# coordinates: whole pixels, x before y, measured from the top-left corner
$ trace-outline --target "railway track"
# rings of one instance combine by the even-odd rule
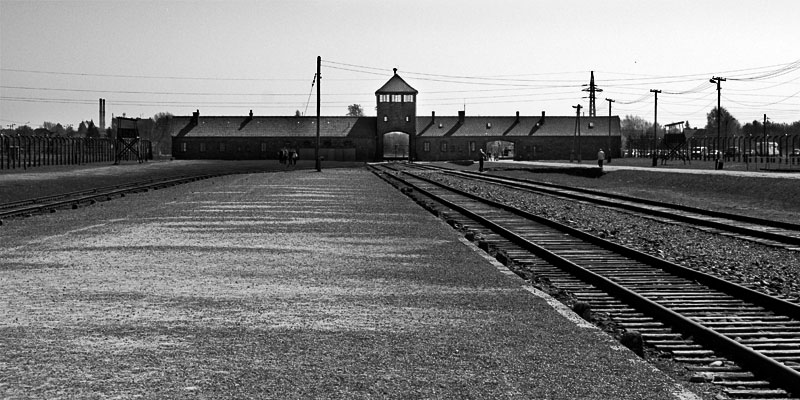
[[[791,222],[770,220],[697,208],[593,190],[527,180],[495,176],[466,171],[460,171],[428,165],[418,165],[412,167],[427,170],[432,170],[451,175],[533,192],[590,203],[628,212],[649,218],[656,218],[660,221],[666,220],[689,224],[695,227],[703,227],[715,233],[727,234],[742,239],[800,252],[800,224]]]
[[[446,217],[450,224],[468,232],[468,236],[477,239],[480,247],[494,254],[518,273],[542,286],[564,293],[584,316],[612,327],[621,336],[643,339],[648,351],[671,356],[675,361],[683,363],[694,381],[711,383],[730,398],[788,399],[800,395],[800,306],[706,274],[642,253],[505,205],[445,186],[418,173],[392,170],[376,166],[374,172],[427,207]]]
[[[116,185],[71,192],[40,197],[7,203],[0,205],[0,221],[8,218],[31,215],[39,213],[52,212],[58,209],[67,208],[76,208],[85,204],[93,204],[98,201],[103,201],[118,197],[122,197],[129,193],[155,190],[176,185],[214,177],[220,175],[208,174],[183,176],[132,182]]]

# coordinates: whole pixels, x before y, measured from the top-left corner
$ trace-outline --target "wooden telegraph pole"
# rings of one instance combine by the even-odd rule
[[[317,103],[316,126],[316,134],[315,157],[315,165],[318,172],[321,172],[321,162],[319,153],[320,145],[320,127],[321,93],[320,87],[321,85],[321,56],[317,56],[317,71],[316,75],[317,83]]]
[[[654,119],[654,133],[652,153],[652,166],[655,167],[658,165],[657,158],[657,94],[663,92],[660,90],[652,89],[649,91],[655,94]]]

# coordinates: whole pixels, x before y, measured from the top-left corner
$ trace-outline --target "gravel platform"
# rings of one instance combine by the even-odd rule
[[[134,195],[80,209],[5,221],[0,228],[0,398],[354,398],[691,399],[695,396],[590,325],[565,316],[553,306],[555,302],[486,257],[447,226],[363,168],[227,176]]]

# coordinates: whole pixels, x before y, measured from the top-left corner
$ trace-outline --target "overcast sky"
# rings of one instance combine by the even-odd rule
[[[454,115],[465,107],[467,115],[540,115],[574,115],[573,105],[581,104],[588,114],[588,93],[582,91],[593,70],[597,87],[597,115],[607,115],[611,97],[613,115],[638,115],[652,122],[654,115],[654,89],[658,89],[658,123],[689,121],[692,126],[705,126],[707,113],[717,104],[716,84],[708,82],[714,76],[722,76],[722,103],[742,124],[768,116],[772,122],[800,121],[800,0],[688,0],[654,1],[412,0],[390,1],[367,0],[205,1],[18,1],[0,0],[0,125],[39,125],[46,121],[77,125],[82,120],[98,120],[98,98],[106,98],[107,126],[113,114],[148,118],[161,111],[184,116],[197,109],[204,115],[271,115],[316,114],[315,96],[311,96],[317,56],[322,56],[322,115],[346,115],[348,104],[361,103],[367,116],[376,114],[374,92],[391,77],[393,68],[419,92],[417,115]]]

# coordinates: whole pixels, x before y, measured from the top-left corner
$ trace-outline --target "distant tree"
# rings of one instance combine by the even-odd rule
[[[154,151],[155,152],[160,155],[166,155],[171,153],[171,135],[170,130],[172,122],[174,116],[168,112],[159,112],[152,117],[153,122],[152,129],[150,136]]]
[[[720,133],[722,137],[737,135],[741,130],[741,125],[738,120],[731,115],[724,107],[720,107],[720,114],[721,124],[717,124],[717,109],[716,107],[707,114],[707,123],[705,128],[708,135],[716,136],[718,131],[716,127],[721,126]]]
[[[72,125],[68,125],[64,132],[64,136],[69,137],[73,137],[77,134],[76,133]]]
[[[353,104],[348,106],[348,111],[347,116],[349,116],[360,117],[364,115],[363,110],[360,104]]]
[[[48,130],[49,131],[53,132],[58,124],[56,123],[51,122],[47,121],[44,121],[42,124],[42,128],[44,128]]]
[[[686,121],[685,124],[685,128],[683,129],[692,129],[690,125],[689,121]]]
[[[15,129],[15,133],[21,136],[32,136],[34,133],[34,129],[27,125],[23,125],[21,126],[20,126]]]
[[[633,138],[641,136],[646,136],[648,131],[652,128],[652,123],[638,116],[626,115],[621,121],[621,135],[627,138]]]
[[[81,121],[78,128],[77,132],[77,136],[80,137],[85,137],[87,132],[87,125],[85,121]]]
[[[87,125],[87,128],[86,137],[91,138],[97,138],[101,135],[98,128],[94,123],[91,119]]]
[[[301,114],[300,110],[296,110],[295,115],[295,117],[299,117],[302,116],[302,112]]]
[[[66,131],[64,127],[59,123],[58,122],[51,130],[51,132],[56,136],[64,136]]]

